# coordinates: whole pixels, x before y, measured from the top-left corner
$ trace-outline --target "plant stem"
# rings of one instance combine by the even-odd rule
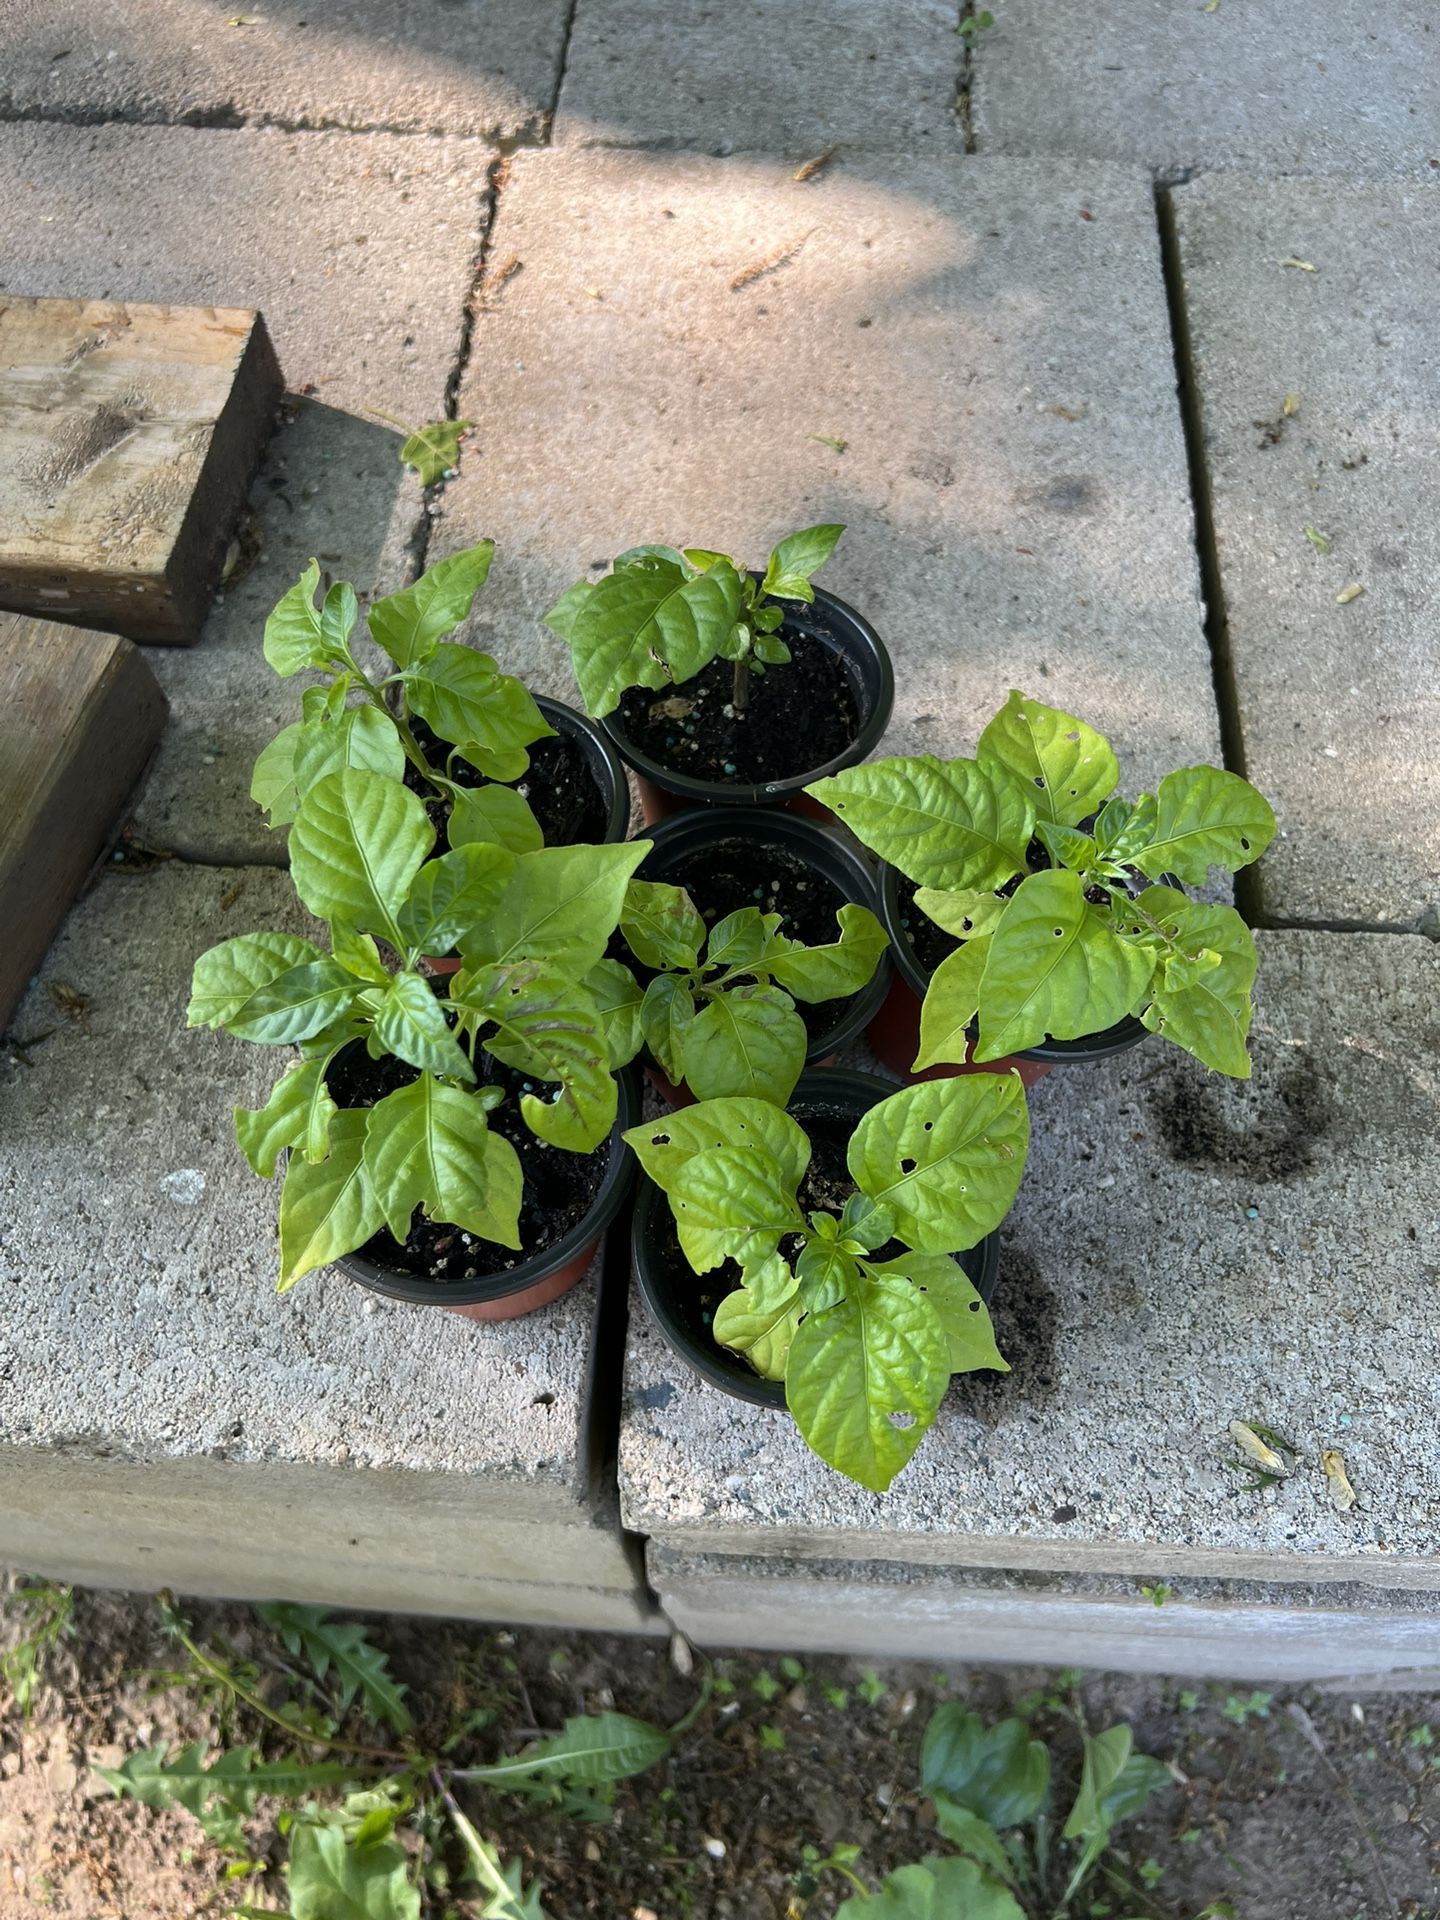
[[[734,662],[732,681],[732,707],[735,715],[744,715],[748,707],[750,672],[747,660],[741,659]]]
[[[241,1685],[227,1669],[209,1657],[187,1633],[173,1604],[173,1596],[166,1592],[159,1596],[169,1615],[170,1628],[195,1663],[253,1711],[295,1739],[334,1752],[341,1752],[408,1766],[414,1764],[414,1756],[402,1752],[328,1738],[288,1721],[268,1707],[259,1697]]]

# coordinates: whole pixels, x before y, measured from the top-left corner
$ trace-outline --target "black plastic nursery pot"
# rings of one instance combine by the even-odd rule
[[[648,833],[654,845],[636,877],[685,887],[708,926],[747,904],[784,915],[782,932],[818,945],[835,938],[835,914],[846,902],[878,911],[875,871],[869,858],[842,829],[785,810],[729,809],[687,810],[660,823]],[[823,1064],[861,1035],[883,1005],[889,982],[888,958],[883,955],[870,982],[850,999],[796,1005],[808,1028],[807,1066]],[[646,1070],[656,1087],[673,1104],[687,1104],[693,1096],[670,1083],[651,1062]]]
[[[916,1073],[910,1069],[919,1050],[921,1005],[933,971],[920,956],[905,923],[919,911],[908,905],[906,881],[896,868],[882,862],[878,882],[878,910],[890,940],[894,972],[886,999],[869,1029],[868,1038],[877,1057],[909,1083],[967,1073],[1018,1071],[1027,1088],[1057,1065],[1090,1064],[1126,1052],[1148,1037],[1148,1029],[1132,1016],[1097,1034],[1077,1039],[1048,1039],[1039,1046],[993,1061],[938,1065]],[[948,939],[937,927],[937,942]]]
[[[415,1305],[444,1308],[471,1319],[489,1322],[519,1318],[546,1306],[574,1287],[588,1269],[602,1236],[629,1195],[637,1165],[621,1134],[641,1118],[640,1081],[633,1069],[617,1073],[618,1113],[610,1135],[595,1152],[605,1157],[596,1196],[583,1218],[541,1251],[517,1259],[514,1265],[471,1280],[443,1280],[404,1270],[392,1261],[376,1260],[359,1251],[342,1257],[334,1265],[351,1279],[374,1292]]]
[[[761,1379],[740,1354],[717,1343],[709,1329],[717,1305],[740,1281],[733,1263],[703,1276],[693,1273],[681,1252],[668,1199],[653,1183],[642,1177],[633,1216],[632,1257],[642,1293],[653,1319],[672,1348],[701,1378],[725,1393],[755,1405],[784,1410],[786,1403],[783,1383]],[[893,1084],[874,1075],[851,1070],[819,1069],[803,1074],[786,1109],[806,1128],[817,1148],[825,1137],[842,1148],[863,1113],[897,1091]],[[956,1258],[988,1306],[999,1276],[999,1238],[993,1233]]]
[[[827,819],[826,812],[802,793],[806,785],[867,759],[885,732],[893,706],[894,678],[889,653],[870,622],[842,600],[817,587],[814,604],[786,603],[781,634],[793,653],[791,662],[751,676],[747,719],[743,724],[724,721],[733,673],[732,662],[718,659],[692,680],[658,691],[633,688],[601,723],[635,775],[647,824],[686,807],[747,807],[788,805]],[[700,718],[676,717],[675,703],[693,699]],[[707,771],[697,768],[708,753]]]

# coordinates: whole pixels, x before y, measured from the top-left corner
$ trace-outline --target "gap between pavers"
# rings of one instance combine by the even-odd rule
[[[482,0],[479,5],[416,4],[414,0],[267,0],[255,9],[227,14],[202,0],[154,0],[96,8],[82,0],[8,0],[0,20],[0,116],[29,115],[64,121],[210,122],[226,129],[246,119],[288,125],[474,134],[489,138],[514,138],[534,132],[554,105],[571,0]]]
[[[759,149],[807,163],[837,144],[923,155],[964,150],[965,135],[956,104],[964,52],[954,0],[754,0],[742,10],[707,3],[678,9],[667,0],[579,0],[568,45],[555,129],[556,143],[685,149],[721,153]]]
[[[1033,1140],[1025,1181],[1006,1227],[994,1311],[998,1341],[1014,1372],[958,1380],[911,1463],[884,1497],[852,1485],[808,1454],[789,1419],[732,1401],[692,1377],[632,1299],[619,1469],[625,1524],[683,1552],[1123,1573],[1147,1578],[1228,1577],[1440,1589],[1440,1233],[1433,1204],[1439,1166],[1435,1029],[1440,950],[1417,936],[1263,933],[1253,1081],[1226,1083],[1155,1039],[1107,1065],[1055,1071],[1031,1092]],[[1304,1455],[1289,1481],[1257,1494],[1228,1466],[1230,1422],[1260,1419],[1297,1444]],[[1327,1447],[1340,1451],[1359,1500],[1350,1513],[1333,1506],[1320,1458]]]
[[[652,1542],[646,1555],[650,1578],[668,1617],[700,1648],[742,1647],[961,1662],[1025,1662],[1108,1671],[1170,1674],[1237,1681],[1350,1682],[1359,1688],[1440,1685],[1440,1630],[1431,1596],[1350,1586],[1261,1585],[1247,1582],[1187,1581],[1184,1590],[1147,1597],[1135,1583],[1088,1577],[937,1569],[882,1562],[808,1562],[683,1553]]]
[[[220,1592],[272,1592],[281,1583],[344,1603],[401,1605],[413,1576],[415,1605],[459,1612],[505,1611],[520,1584],[556,1587],[559,1619],[593,1587],[642,1609],[643,1592],[601,1474],[617,1382],[589,1380],[598,1326],[600,1260],[577,1289],[535,1317],[489,1326],[380,1299],[330,1271],[275,1297],[277,1184],[254,1178],[232,1140],[231,1108],[261,1104],[284,1054],[182,1027],[192,961],[218,939],[255,928],[312,932],[283,875],[262,868],[222,871],[172,864],[143,875],[109,875],[73,913],[11,1029],[30,1059],[6,1063],[0,1099],[0,1558],[76,1570],[123,1584],[151,1566],[156,1584],[211,1578]],[[59,1011],[49,989],[63,985],[89,1001],[79,1018]]]
[[[1440,20],[1430,0],[1268,0],[1262,8],[1221,0],[1213,7],[1167,0],[1087,0],[1082,27],[1073,0],[1008,0],[977,40],[971,92],[972,122],[979,151],[1136,162],[1172,179],[1191,169],[1248,168],[1262,173],[1359,176],[1429,171],[1440,161]]]
[[[1291,181],[1215,176],[1175,190],[1173,201],[1225,619],[1247,772],[1276,805],[1280,835],[1259,872],[1265,915],[1294,920],[1440,928],[1440,689],[1437,685],[1434,606],[1440,554],[1440,175],[1423,185]],[[1440,14],[1430,64],[1440,74]]]
[[[834,519],[850,528],[822,580],[872,619],[897,660],[896,708],[883,752],[967,751],[1012,684],[1077,711],[1112,733],[1130,786],[1219,753],[1209,652],[1202,630],[1187,469],[1151,188],[1139,172],[1057,163],[844,155],[804,184],[787,161],[596,150],[518,153],[501,197],[460,405],[483,451],[444,492],[431,557],[494,535],[499,549],[468,636],[545,692],[576,697],[567,654],[539,618],[578,574],[642,540],[716,545],[754,562],[789,529]]]
[[[172,706],[168,728],[136,818],[143,838],[205,860],[279,862],[284,848],[248,797],[255,754],[297,714],[301,681],[280,682],[260,649],[266,614],[313,557],[364,592],[401,586],[423,501],[413,477],[398,465],[401,436],[372,407],[417,426],[442,414],[480,241],[493,152],[467,140],[161,128],[0,125],[0,255],[11,292],[262,308],[298,412],[277,433],[251,493],[252,527],[242,536],[242,570],[222,591],[197,646],[146,650]]]

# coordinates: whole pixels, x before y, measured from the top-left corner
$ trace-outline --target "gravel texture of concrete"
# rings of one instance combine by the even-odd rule
[[[1440,163],[1440,20],[1429,0],[1386,0],[1381,8],[1361,0],[1271,0],[1261,9],[1226,0],[1182,5],[1170,0],[1090,0],[1081,25],[1067,0],[1010,0],[978,38],[970,96],[975,135],[980,152],[1070,155],[1142,164],[1171,179],[1191,170],[1238,167],[1264,173],[1359,176],[1422,172]]]
[[[1208,177],[1173,194],[1228,636],[1247,771],[1276,806],[1280,835],[1259,869],[1265,913],[1273,918],[1404,926],[1440,921],[1440,693],[1436,673],[1434,598],[1440,563],[1440,178],[1422,186]],[[1440,31],[1431,62],[1440,69]]]

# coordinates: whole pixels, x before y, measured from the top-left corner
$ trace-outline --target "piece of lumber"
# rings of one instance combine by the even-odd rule
[[[5,1026],[66,913],[109,840],[143,774],[164,726],[167,702],[143,656],[127,639],[60,624],[0,614],[0,1031]]]
[[[256,465],[273,426],[284,382],[261,315],[251,310],[0,296],[0,608],[156,642],[185,645],[197,639]]]

